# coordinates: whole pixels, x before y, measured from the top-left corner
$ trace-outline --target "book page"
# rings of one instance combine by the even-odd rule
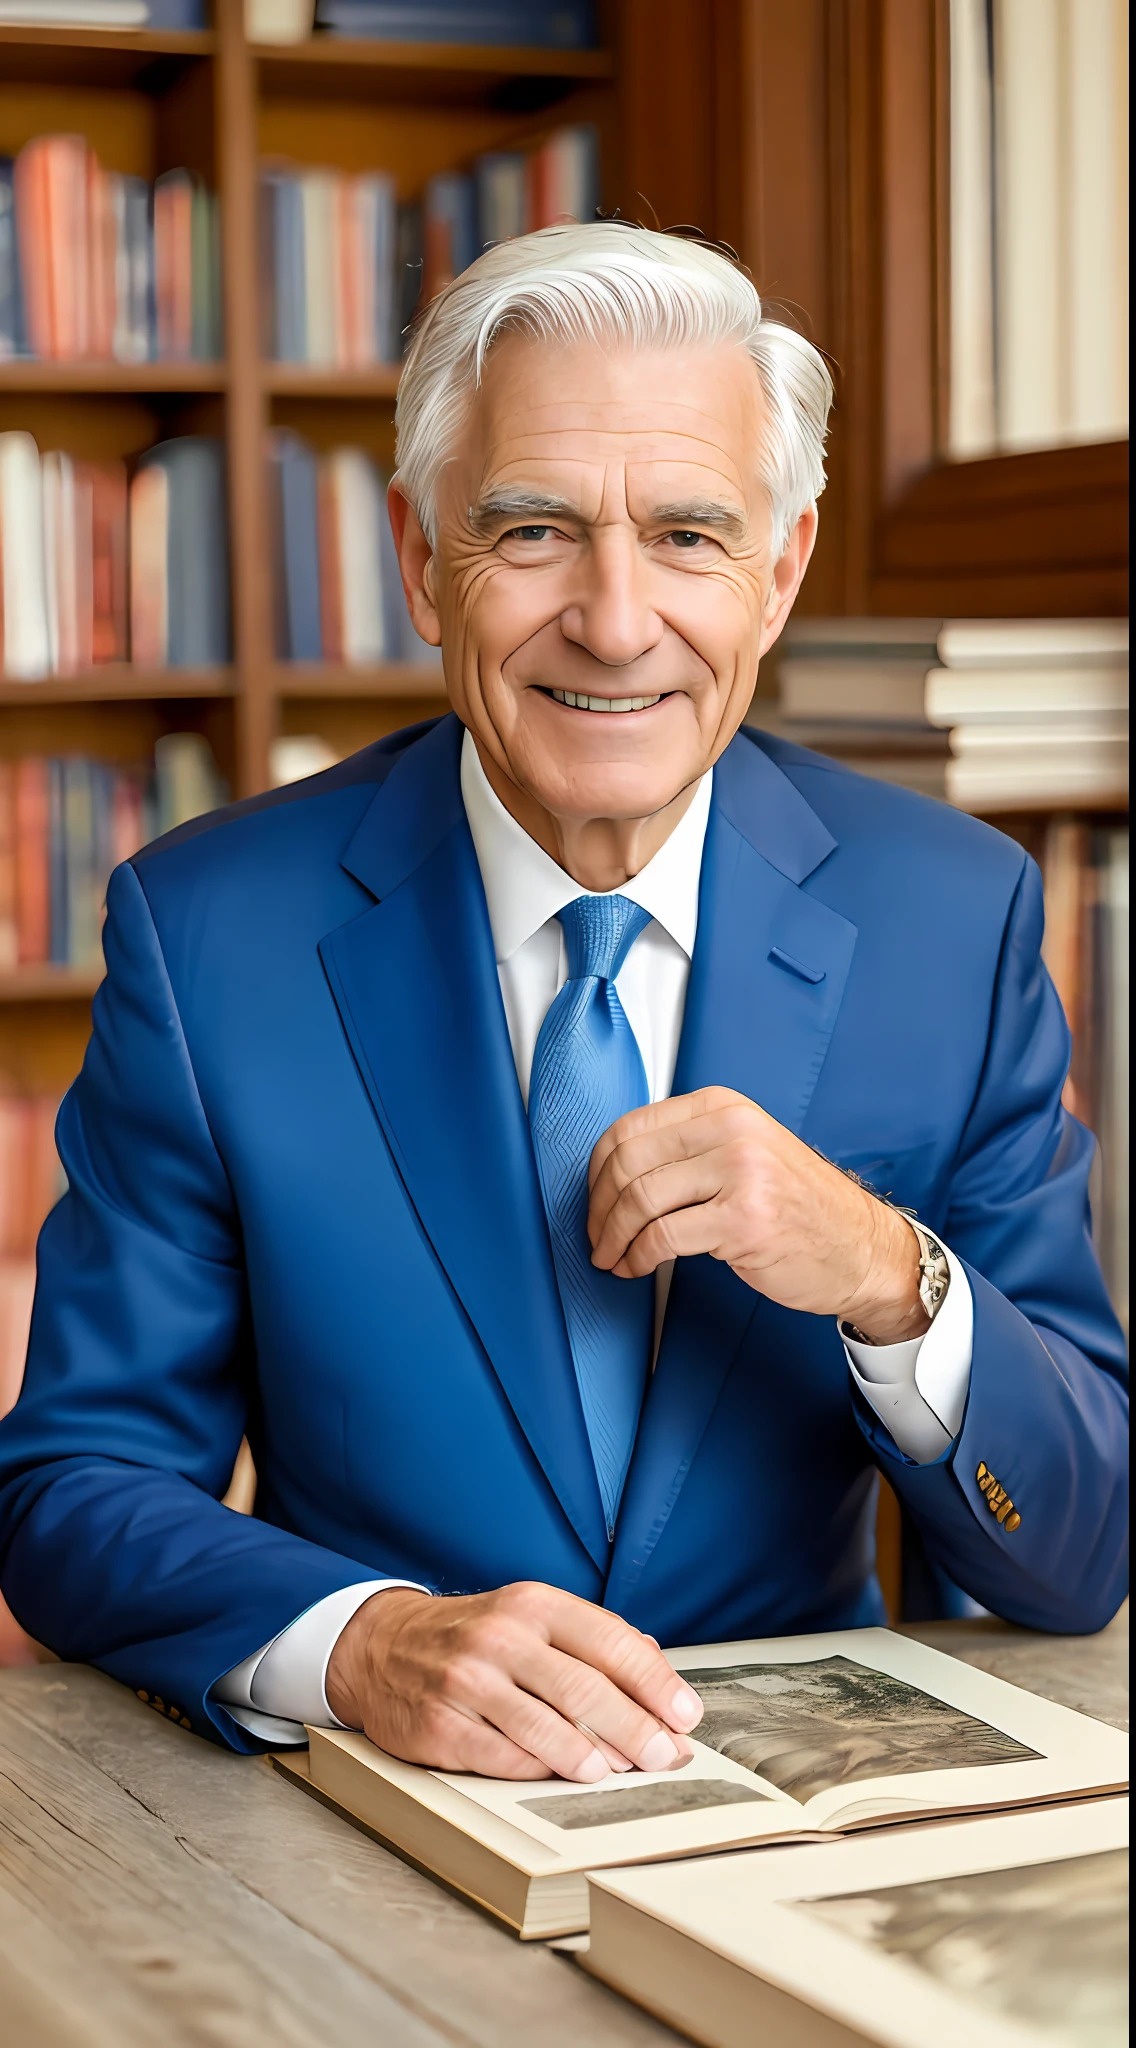
[[[600,1916],[597,1894],[609,1893],[888,2048],[953,2048],[973,2038],[996,2039],[999,2047],[1120,2048],[1127,2037],[1127,1801],[1118,1800],[943,1826],[923,1826],[836,1844],[604,1874],[591,1881],[594,1925]]]
[[[754,1772],[756,1781],[800,1801],[809,1827],[842,1827],[889,1815],[1031,1803],[1127,1786],[1128,1742],[1122,1734],[882,1628],[668,1651],[668,1657],[702,1696],[706,1710],[695,1739]]]

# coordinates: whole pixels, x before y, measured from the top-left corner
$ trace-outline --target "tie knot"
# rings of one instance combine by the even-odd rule
[[[615,979],[634,940],[651,920],[647,911],[622,894],[580,896],[558,913],[565,937],[569,980],[596,978],[607,981]]]

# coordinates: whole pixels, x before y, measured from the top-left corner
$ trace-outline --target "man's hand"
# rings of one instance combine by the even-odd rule
[[[630,1112],[616,1122],[598,1142],[591,1159],[589,1229],[594,1264],[621,1277],[642,1276],[674,1257],[705,1253],[723,1260],[749,1285],[786,1307],[845,1318],[876,1343],[892,1343],[923,1335],[929,1324],[919,1296],[919,1243],[901,1215],[863,1190],[743,1095],[723,1087],[712,1087]]]
[[[561,1777],[587,1783],[635,1766],[653,1772],[679,1767],[693,1754],[685,1735],[702,1716],[702,1701],[665,1660],[657,1644],[617,1616],[565,1592],[539,1583],[520,1583],[479,1595],[438,1598],[399,1587],[381,1591],[363,1604],[336,1642],[328,1668],[325,1691],[333,1713],[394,1756],[436,1768],[514,1779]]]

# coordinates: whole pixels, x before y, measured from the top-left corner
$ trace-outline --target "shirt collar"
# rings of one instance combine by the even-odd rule
[[[461,790],[485,892],[497,963],[507,960],[566,905],[586,893],[519,825],[498,799],[483,770],[469,731],[464,733],[461,760]],[[713,780],[712,770],[701,778],[690,806],[652,860],[617,891],[645,909],[692,959],[697,928],[700,869]]]

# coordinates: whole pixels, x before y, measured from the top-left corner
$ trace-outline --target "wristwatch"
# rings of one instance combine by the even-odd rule
[[[929,1322],[933,1321],[946,1295],[950,1282],[949,1263],[943,1247],[917,1219],[912,1210],[897,1206],[897,1212],[906,1218],[918,1241],[920,1257],[919,1296]]]

